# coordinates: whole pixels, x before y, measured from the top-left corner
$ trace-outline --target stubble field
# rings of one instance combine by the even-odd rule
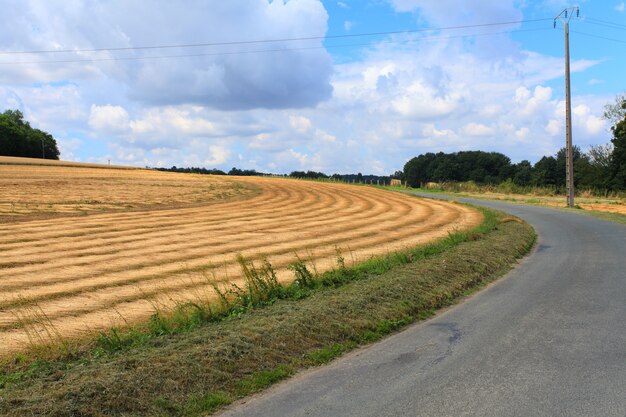
[[[0,165],[0,254],[0,356],[61,338],[74,338],[109,328],[146,319],[157,309],[167,309],[185,300],[203,300],[214,298],[213,284],[241,283],[236,254],[252,259],[268,258],[281,281],[293,279],[287,268],[298,256],[320,272],[335,267],[338,248],[349,263],[444,237],[450,232],[470,228],[483,220],[480,213],[462,205],[416,198],[375,188],[274,178],[201,176],[141,170],[124,170],[83,167]]]

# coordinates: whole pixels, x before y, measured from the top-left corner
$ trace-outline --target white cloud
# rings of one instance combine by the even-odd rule
[[[585,104],[580,104],[573,107],[572,110],[572,116],[573,124],[580,126],[584,129],[587,134],[592,135],[596,135],[604,131],[606,127],[606,121],[600,117],[593,115],[591,111],[590,107]]]
[[[333,143],[337,141],[337,140],[336,136],[329,134],[329,133],[319,129],[316,129],[315,136],[317,140],[327,144]]]
[[[344,29],[347,33],[348,32],[352,29],[354,23],[351,21],[348,20],[344,21]]]
[[[563,122],[560,120],[550,119],[545,127],[545,131],[551,136],[555,136],[561,134],[562,132],[563,126]]]
[[[322,45],[320,38],[306,41],[288,41],[265,44],[236,44],[150,50],[86,52],[53,55],[58,60],[121,57],[140,58],[136,60],[66,65],[44,65],[4,66],[0,72],[0,81],[30,80],[89,79],[105,76],[117,81],[132,99],[155,105],[200,104],[214,108],[231,110],[257,108],[303,108],[315,105],[331,96],[330,78],[332,69],[330,56],[323,48],[311,49]],[[71,1],[19,2],[3,11],[4,23],[0,28],[0,37],[5,45],[16,45],[15,49],[89,49],[109,46],[122,47],[153,45],[213,43],[267,39],[280,39],[323,36],[326,32],[328,15],[321,2],[314,0],[273,1],[261,0],[230,0],[226,2],[187,1],[184,6],[165,0],[156,0],[150,3],[115,0],[95,5],[86,0]],[[150,56],[176,55],[176,59],[149,59]],[[289,49],[284,52],[258,53],[254,50]],[[43,60],[50,60],[51,56],[43,55]]]
[[[229,158],[231,154],[229,150],[222,146],[208,146],[209,153],[209,157],[203,161],[203,166],[218,166],[224,164]]]
[[[518,139],[522,141],[526,139],[529,135],[530,130],[529,129],[528,127],[524,127],[515,131],[515,134]]]
[[[58,139],[57,144],[60,152],[64,160],[71,161],[81,161],[74,153],[83,145],[83,141],[77,138],[70,138],[68,139]]]
[[[293,115],[289,117],[289,126],[299,133],[303,133],[310,129],[312,125],[311,120],[303,116],[297,116]]]
[[[106,133],[113,132],[122,132],[128,129],[129,125],[129,116],[127,111],[123,107],[110,105],[98,106],[94,104],[91,107],[88,123],[92,129]]]
[[[621,13],[623,13],[624,12],[626,7],[624,2],[621,2],[615,6],[615,10]]]
[[[148,134],[152,136],[170,137],[172,141],[176,135],[203,136],[215,136],[219,134],[214,123],[206,119],[204,115],[193,108],[187,107],[164,107],[166,108],[152,109],[146,112],[139,118],[131,120],[129,124],[133,135],[144,135]]]
[[[483,124],[472,122],[466,125],[465,125],[463,129],[464,133],[470,136],[493,136],[497,130],[492,126],[487,126]]]

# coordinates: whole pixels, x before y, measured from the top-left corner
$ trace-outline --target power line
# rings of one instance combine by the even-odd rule
[[[452,26],[435,28],[422,28],[418,29],[397,31],[367,32],[351,34],[287,38],[259,40],[254,40],[185,44],[161,45],[126,47],[112,47],[88,49],[69,49],[47,50],[17,51],[1,51],[0,55],[36,54],[53,53],[71,53],[94,52],[135,50],[163,49],[180,48],[188,48],[218,46],[228,46],[252,44],[287,42],[313,40],[323,40],[372,36],[376,36],[425,32],[474,28],[485,27],[502,26],[543,21],[552,20],[552,18],[542,18],[538,19],[521,20],[467,25]]]
[[[626,27],[622,27],[609,25],[608,24],[600,23],[592,21],[586,21],[585,23],[589,24],[603,27],[613,29],[622,30],[626,30]]]
[[[293,51],[310,50],[328,49],[352,47],[369,46],[374,42],[365,42],[363,43],[357,43],[334,45],[287,48],[266,49],[245,51],[231,51],[193,54],[162,55],[135,57],[118,57],[98,58],[55,60],[27,61],[0,62],[0,65],[55,64],[64,63],[108,62],[113,61],[132,61],[162,59],[182,58],[216,56],[240,55],[262,53],[289,52]],[[378,41],[377,44],[389,44],[414,43],[424,41],[430,41],[476,37],[484,37],[510,33],[547,31],[552,29],[547,28],[537,28],[533,29],[522,29],[518,30],[493,32],[478,34],[471,34],[447,36],[432,36],[422,37],[418,39],[404,40],[396,40]]]
[[[575,31],[571,31],[569,32],[574,33],[576,34],[595,38],[612,41],[615,42],[622,43],[626,44],[626,41],[597,35],[592,34],[583,32]]]
[[[607,21],[602,20],[591,17],[585,17],[584,21],[591,23],[599,24],[603,25],[607,27],[610,27],[618,29],[626,30],[626,25]]]

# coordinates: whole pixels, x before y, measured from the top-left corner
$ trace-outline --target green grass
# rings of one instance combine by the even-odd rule
[[[415,321],[431,316],[436,309],[449,305],[508,271],[518,258],[528,252],[536,238],[531,226],[515,222],[503,222],[503,214],[484,209],[485,221],[474,230],[455,234],[432,244],[376,258],[352,268],[346,267],[341,253],[337,253],[337,269],[318,275],[302,260],[296,260],[292,271],[302,279],[289,286],[274,285],[270,262],[252,263],[242,259],[239,264],[248,269],[250,280],[246,287],[223,293],[224,298],[219,306],[189,306],[174,315],[155,315],[149,325],[131,330],[116,329],[106,334],[89,350],[47,360],[30,358],[23,354],[0,368],[0,414],[10,416],[33,415],[134,415],[164,415],[187,416],[206,415],[237,399],[258,391],[305,368],[325,363],[358,346],[373,342]]]
[[[589,210],[578,210],[575,212],[582,214],[602,219],[626,225],[626,215],[615,213],[597,211]]]

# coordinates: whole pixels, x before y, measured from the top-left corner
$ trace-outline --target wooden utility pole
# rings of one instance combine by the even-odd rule
[[[565,84],[566,106],[566,185],[567,207],[574,207],[574,181],[573,158],[572,130],[571,109],[570,74],[569,34],[569,23],[575,10],[577,17],[579,16],[579,7],[572,7],[563,10],[554,20],[554,27],[556,27],[556,19],[560,20],[564,26],[565,56]]]

